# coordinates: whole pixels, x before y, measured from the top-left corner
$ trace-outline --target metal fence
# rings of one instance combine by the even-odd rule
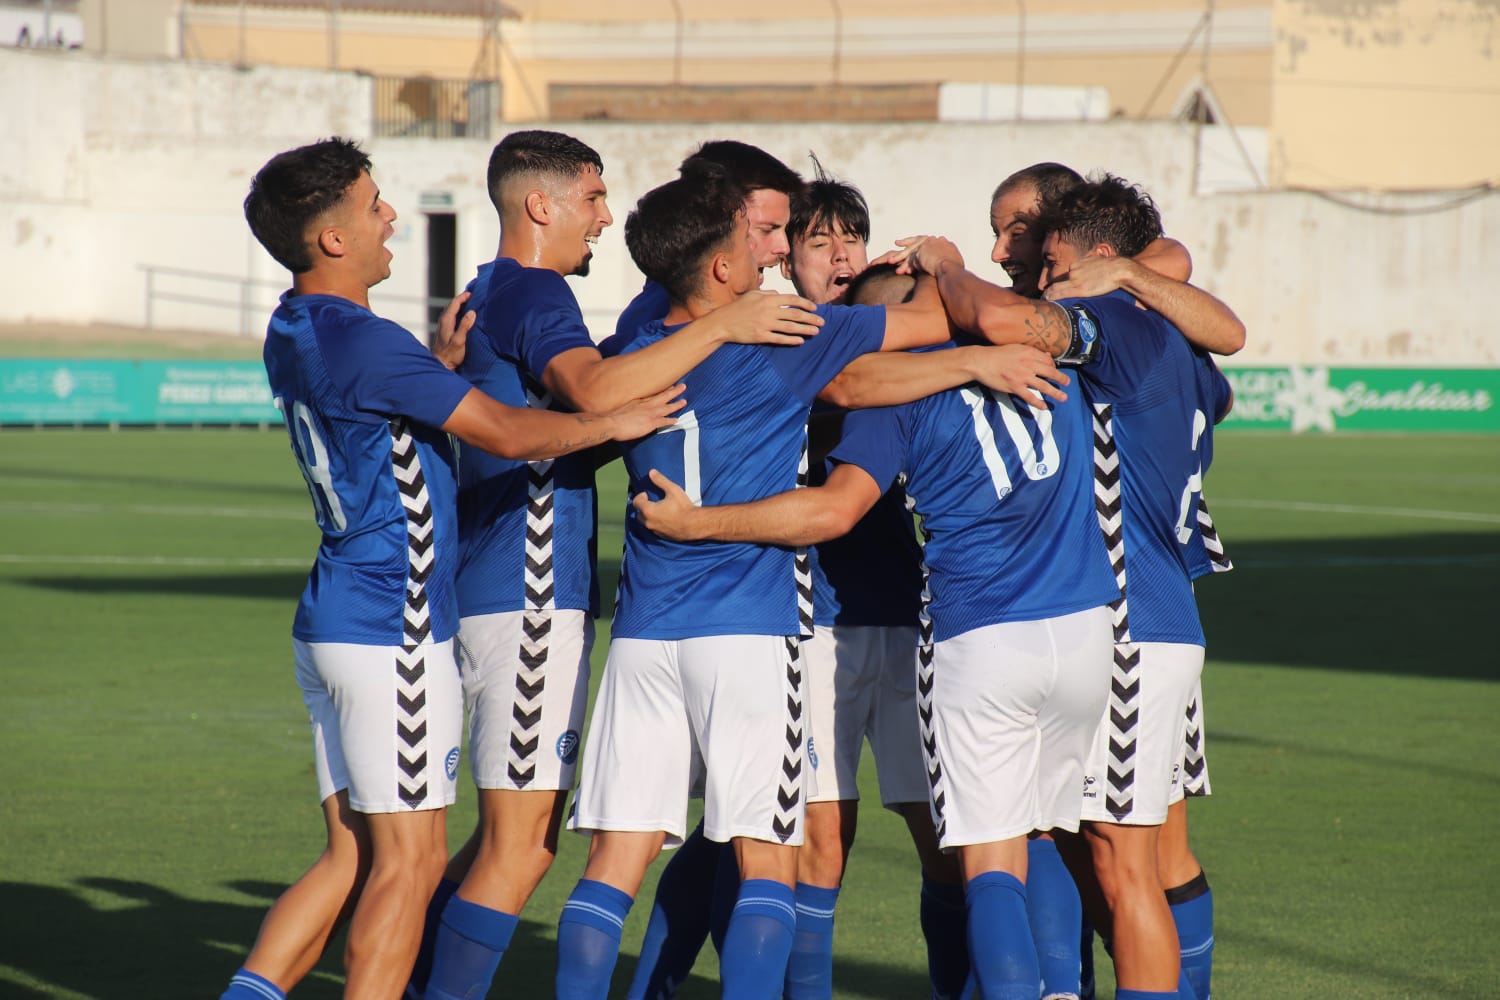
[[[488,139],[498,111],[497,84],[492,81],[448,80],[427,77],[400,77],[378,76],[373,79],[373,131],[375,136],[437,138],[469,138]]]

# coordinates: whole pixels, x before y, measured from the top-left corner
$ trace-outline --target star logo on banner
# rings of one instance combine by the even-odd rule
[[[1329,385],[1329,370],[1325,367],[1309,369],[1290,368],[1291,387],[1277,393],[1275,401],[1278,408],[1290,411],[1291,430],[1295,433],[1311,430],[1335,431],[1335,414],[1346,402],[1344,391]]]

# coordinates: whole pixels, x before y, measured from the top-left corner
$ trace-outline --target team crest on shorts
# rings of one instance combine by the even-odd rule
[[[576,759],[580,741],[578,730],[568,729],[558,739],[556,745],[556,754],[564,764],[573,764]]]
[[[818,757],[812,737],[809,736],[807,743],[807,754],[811,766],[815,771],[818,767]]]
[[[460,748],[455,745],[447,754],[445,758],[445,772],[448,779],[452,780],[456,778],[460,757]]]

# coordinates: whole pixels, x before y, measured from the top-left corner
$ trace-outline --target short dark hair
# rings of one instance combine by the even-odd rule
[[[866,199],[856,187],[833,177],[826,172],[815,155],[809,154],[814,166],[814,177],[791,200],[791,214],[786,229],[787,240],[793,244],[815,228],[818,224],[835,225],[867,242],[870,237],[870,214]]]
[[[500,209],[501,188],[506,181],[520,174],[533,173],[569,182],[585,167],[591,165],[602,175],[603,165],[600,155],[591,147],[574,137],[560,132],[541,130],[524,130],[509,133],[494,147],[488,163],[487,186],[490,198],[496,209]]]
[[[1139,187],[1111,174],[1105,173],[1070,190],[1044,215],[1043,224],[1048,232],[1056,232],[1060,239],[1083,251],[1099,244],[1108,244],[1121,256],[1134,257],[1163,234],[1159,213],[1150,196]]]
[[[892,305],[910,302],[915,296],[917,280],[912,274],[900,274],[895,263],[883,263],[868,267],[852,279],[845,293],[845,302],[851,305]]]
[[[1011,174],[998,185],[991,197],[991,204],[1002,196],[1024,185],[1035,188],[1038,194],[1041,210],[1044,214],[1063,194],[1084,182],[1083,176],[1071,168],[1056,162],[1042,162],[1028,166]]]
[[[294,274],[303,274],[313,267],[307,235],[308,226],[344,198],[349,189],[372,164],[367,154],[353,141],[336,136],[277,154],[256,173],[244,202],[244,214],[254,236],[276,261]]]
[[[804,181],[798,174],[778,159],[758,147],[734,140],[717,140],[704,143],[683,162],[680,169],[685,169],[694,161],[707,161],[723,169],[732,181],[748,195],[758,189],[768,189],[780,192],[792,197],[802,189]]]
[[[664,287],[674,302],[685,302],[701,289],[703,261],[726,245],[735,232],[738,217],[744,213],[745,191],[721,168],[707,161],[683,166],[681,176],[644,194],[626,219],[624,233],[627,247],[638,268],[650,279]]]

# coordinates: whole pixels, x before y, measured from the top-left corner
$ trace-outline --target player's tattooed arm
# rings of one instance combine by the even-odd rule
[[[1046,290],[1047,299],[1097,296],[1122,288],[1143,305],[1167,319],[1194,345],[1220,355],[1234,354],[1244,346],[1246,335],[1244,324],[1228,306],[1211,294],[1183,281],[1176,280],[1146,265],[1141,258],[1090,256],[1075,262],[1066,276]]]
[[[644,394],[656,392],[681,378],[725,343],[749,343],[795,345],[817,333],[823,322],[811,300],[788,294],[751,292],[692,321],[681,329],[641,350],[604,359],[594,347],[578,347],[554,356],[541,378],[547,389],[575,410],[608,411]]]
[[[1026,344],[1054,357],[1060,357],[1072,343],[1071,324],[1062,308],[1050,302],[1031,300],[982,279],[966,269],[962,256],[955,245],[942,237],[920,236],[896,241],[902,250],[885,257],[914,272],[934,275],[945,308],[954,326],[978,335],[995,344]]]
[[[1038,408],[1046,405],[1045,396],[1061,401],[1067,397],[1060,387],[1069,384],[1069,377],[1058,370],[1049,355],[1024,345],[985,345],[922,353],[884,353],[863,355],[846,366],[819,395],[820,400],[848,409],[855,409],[903,404],[947,389],[978,382],[991,389],[1017,395]]]
[[[695,506],[684,491],[654,468],[648,475],[664,497],[655,502],[645,493],[638,493],[631,501],[644,527],[676,542],[711,540],[793,546],[815,544],[843,536],[872,508],[883,492],[874,479],[860,467],[841,463],[834,468],[823,486],[791,490],[749,503],[702,507]]]
[[[520,461],[541,460],[579,451],[609,441],[633,440],[674,422],[673,414],[686,404],[680,397],[685,387],[679,384],[604,413],[564,413],[537,408],[505,406],[477,389],[469,390],[440,429],[500,457]]]

